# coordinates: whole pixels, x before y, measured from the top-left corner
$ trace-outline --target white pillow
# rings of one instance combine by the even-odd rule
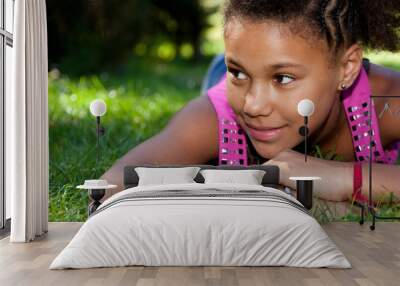
[[[229,183],[244,184],[257,185],[261,185],[263,177],[266,172],[263,170],[257,170],[253,169],[247,170],[231,170],[209,169],[205,169],[200,171],[205,180],[205,183]]]
[[[156,185],[188,183],[197,183],[193,180],[197,174],[201,167],[176,167],[178,168],[170,167],[164,167],[155,168],[149,167],[136,167],[135,170],[139,177],[138,186],[151,185]]]

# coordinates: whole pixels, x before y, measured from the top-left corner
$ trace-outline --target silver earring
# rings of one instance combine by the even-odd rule
[[[347,85],[343,83],[341,85],[341,89],[343,90],[347,89]]]

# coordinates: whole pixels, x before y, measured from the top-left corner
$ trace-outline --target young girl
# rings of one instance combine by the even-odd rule
[[[396,50],[399,43],[395,28],[399,27],[400,4],[396,1],[316,0],[295,1],[291,0],[228,0],[225,5],[224,20],[225,61],[228,72],[217,85],[208,90],[207,95],[195,99],[177,113],[162,132],[134,148],[118,161],[101,177],[122,187],[122,170],[125,165],[138,164],[203,164],[213,162],[230,165],[271,164],[280,166],[280,183],[295,189],[295,183],[288,179],[292,176],[318,176],[323,179],[315,183],[315,192],[323,199],[339,201],[354,198],[363,200],[368,192],[368,164],[369,148],[368,117],[370,94],[400,96],[400,74],[363,61],[363,47]],[[378,118],[377,114],[387,102],[394,110],[400,109],[400,97],[386,100],[375,100],[372,110],[373,146],[373,191],[375,196],[391,192],[400,198],[400,166],[394,165],[400,148],[400,117],[388,112]],[[316,110],[309,119],[309,146],[318,145],[323,153],[333,150],[344,160],[339,162],[310,157],[305,163],[302,145],[304,138],[298,133],[305,120],[297,113],[297,105],[303,99],[312,99]]]

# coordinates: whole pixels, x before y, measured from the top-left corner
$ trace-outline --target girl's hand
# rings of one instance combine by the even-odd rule
[[[310,156],[307,156],[307,161],[306,163],[304,154],[289,149],[280,152],[273,158],[263,164],[264,165],[275,165],[279,167],[280,171],[280,184],[296,189],[296,182],[288,179],[289,177],[296,176],[314,176],[321,177],[321,180],[314,181],[314,194],[321,198],[326,200],[339,201],[347,200],[351,194],[352,190],[352,182],[353,178],[352,167],[352,163],[326,160],[321,159]]]

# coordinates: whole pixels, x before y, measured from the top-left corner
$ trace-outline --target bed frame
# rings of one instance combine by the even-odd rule
[[[189,167],[199,167],[202,169],[209,169],[232,170],[242,170],[251,169],[262,170],[267,171],[262,180],[262,185],[268,187],[279,188],[279,167],[272,165],[259,165],[241,166],[219,165],[221,166],[207,165],[160,165],[142,164],[140,165],[135,165],[125,166],[124,171],[124,189],[135,187],[138,185],[139,177],[134,169],[137,167],[153,167],[151,168],[160,167],[164,168]],[[194,179],[197,183],[204,183],[204,178],[199,172]]]

